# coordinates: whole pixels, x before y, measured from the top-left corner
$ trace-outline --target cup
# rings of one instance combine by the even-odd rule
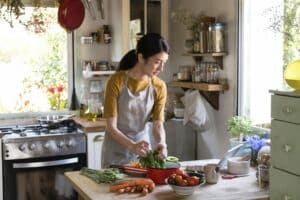
[[[219,175],[217,167],[217,164],[208,164],[204,166],[204,171],[205,175],[206,183],[212,184],[216,184],[217,183],[219,179]]]
[[[269,167],[267,165],[261,164],[257,166],[257,179],[259,187],[264,188],[268,186],[269,184]]]

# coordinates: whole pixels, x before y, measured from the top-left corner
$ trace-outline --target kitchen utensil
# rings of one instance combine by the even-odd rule
[[[94,10],[93,5],[91,1],[92,0],[85,0],[85,4],[93,20],[96,20],[96,15]]]
[[[249,174],[238,175],[227,174],[220,176],[224,179],[232,179],[242,177],[249,176]]]
[[[51,115],[41,116],[37,118],[38,122],[44,124],[54,124],[62,122],[66,120],[67,120],[71,119],[74,115],[72,114],[70,115]]]
[[[147,169],[134,167],[129,166],[125,165],[111,165],[110,168],[117,168],[121,170],[125,173],[131,176],[145,177],[147,174]]]
[[[104,15],[105,17],[104,13],[103,2],[103,0],[97,0],[98,7],[98,11],[99,10],[101,15],[101,19],[104,20]]]
[[[58,21],[61,26],[69,32],[76,29],[77,28],[82,24],[85,14],[85,11],[84,6],[81,1],[82,0],[62,0],[59,6],[58,13]]]

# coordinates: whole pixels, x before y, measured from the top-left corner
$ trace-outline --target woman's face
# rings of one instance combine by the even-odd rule
[[[157,76],[159,73],[163,71],[163,68],[168,59],[169,55],[165,52],[160,52],[150,57],[146,60],[144,60],[144,68],[143,66],[144,73],[151,77],[153,76]]]

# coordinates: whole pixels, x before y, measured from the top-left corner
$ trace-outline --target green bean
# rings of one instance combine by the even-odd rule
[[[122,174],[121,174],[119,170],[115,169],[110,169],[96,170],[84,167],[84,168],[81,169],[80,174],[84,175],[90,178],[96,182],[97,183],[110,183],[114,182],[119,179],[121,179]]]

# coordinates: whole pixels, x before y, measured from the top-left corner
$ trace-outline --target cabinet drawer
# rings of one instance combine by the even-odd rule
[[[270,189],[271,199],[274,200],[299,200],[300,198],[300,189],[299,191],[300,185],[300,177],[293,175],[277,169],[275,168],[271,168],[270,173]]]
[[[271,117],[275,119],[291,122],[300,124],[300,98],[294,97],[283,96],[277,95],[272,95],[271,100],[272,101],[271,106]]]
[[[276,120],[271,120],[271,127],[272,131],[271,136],[271,150],[272,160],[271,158],[272,165],[278,168],[284,169],[290,172],[300,175],[300,147],[299,143],[300,139],[300,125],[295,124]]]

